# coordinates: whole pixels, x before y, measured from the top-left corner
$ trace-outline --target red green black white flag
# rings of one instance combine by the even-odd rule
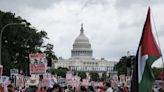
[[[134,66],[131,85],[131,92],[152,92],[152,84],[154,81],[154,77],[151,67],[154,62],[159,58],[160,58],[161,54],[160,49],[159,49],[152,32],[151,21],[150,13],[150,9],[149,7],[146,20],[144,26],[142,35],[138,48],[135,63],[134,61]]]

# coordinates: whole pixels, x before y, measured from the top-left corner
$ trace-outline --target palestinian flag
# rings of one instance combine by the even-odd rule
[[[154,38],[152,31],[151,24],[150,11],[150,7],[148,10],[147,18],[145,22],[142,35],[137,52],[136,59],[134,63],[133,75],[132,77],[131,92],[152,92],[152,84],[154,81],[154,77],[151,67],[154,61],[158,59],[161,55],[161,53]]]

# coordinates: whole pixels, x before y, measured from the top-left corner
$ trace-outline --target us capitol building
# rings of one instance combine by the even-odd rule
[[[91,47],[91,45],[88,38],[85,36],[84,32],[83,25],[81,25],[80,34],[75,40],[73,44],[73,49],[71,51],[71,57],[68,59],[64,59],[60,58],[56,61],[55,62],[53,65],[54,68],[57,68],[62,67],[67,68],[72,71],[83,72],[92,72],[105,73],[103,72],[107,73],[111,73],[113,70],[114,65],[117,63],[117,62],[105,60],[104,58],[98,59],[93,58],[93,51]]]

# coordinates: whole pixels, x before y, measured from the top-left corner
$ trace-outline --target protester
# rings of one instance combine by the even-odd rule
[[[88,89],[89,92],[95,92],[94,88],[92,87],[94,86],[89,86]]]
[[[80,87],[80,92],[86,92],[88,90],[83,86]]]
[[[54,85],[50,92],[60,92],[60,86],[58,84],[54,84]]]
[[[42,92],[47,92],[47,88],[45,87],[43,87],[41,91]]]
[[[128,92],[128,87],[124,84],[126,83],[122,83],[122,87],[121,87],[123,91],[124,92]]]
[[[14,88],[11,84],[7,86],[8,92],[15,92]]]
[[[36,91],[37,92],[41,92],[40,88],[38,87]]]
[[[156,85],[153,89],[153,92],[159,92],[157,87]]]
[[[47,92],[51,92],[52,89],[49,87],[48,89],[47,87]]]
[[[98,92],[105,92],[105,91],[104,87],[100,87],[100,91]]]
[[[27,92],[26,88],[24,88],[26,87],[22,88],[22,92]]]
[[[19,90],[16,86],[14,89],[14,92],[19,92]]]
[[[0,84],[0,92],[3,92],[4,90],[3,84],[1,82]]]
[[[111,82],[108,81],[103,83],[103,86],[102,84],[100,85],[93,85],[94,83],[86,86],[85,84],[85,86],[81,84],[81,85],[78,86],[80,87],[73,87],[75,86],[70,84],[66,81],[64,81],[64,84],[66,84],[66,85],[60,84],[62,83],[57,84],[57,83],[53,85],[54,84],[49,84],[46,82],[44,82],[42,83],[41,81],[39,85],[39,79],[36,75],[34,78],[34,76],[30,78],[28,78],[28,79],[25,83],[24,87],[22,86],[23,87],[15,86],[17,87],[12,86],[16,83],[10,83],[5,86],[4,86],[0,84],[0,88],[4,89],[3,90],[3,91],[0,90],[0,92],[125,92],[129,92],[128,87],[126,84],[126,82],[116,82],[116,84],[115,85],[111,85]],[[163,90],[164,90],[163,84],[160,84],[160,86],[156,86],[154,85],[152,89],[152,92],[164,92]],[[40,87],[41,85],[41,83],[43,84],[46,84],[45,87]],[[4,90],[5,87],[8,90]],[[19,90],[16,89],[19,88]],[[96,81],[95,83],[97,83]]]
[[[27,84],[30,86],[27,88],[27,92],[36,92],[38,90],[39,91],[38,87],[37,87],[39,83],[39,80],[36,78],[30,78],[27,82]]]
[[[64,87],[64,92],[69,92],[69,88],[68,90],[67,86]]]
[[[160,85],[159,92],[164,92],[164,80]]]
[[[111,86],[111,83],[110,82],[106,82],[105,81],[104,86],[106,90],[105,92],[113,92],[113,90]]]

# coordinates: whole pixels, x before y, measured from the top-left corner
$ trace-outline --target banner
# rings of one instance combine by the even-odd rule
[[[52,82],[57,83],[58,83],[57,78],[53,76],[52,77]]]
[[[78,81],[79,83],[81,78],[78,76],[74,76],[74,80]]]
[[[120,75],[119,78],[120,78],[120,82],[123,83],[126,81],[126,76],[124,75]]]
[[[43,79],[43,80],[39,82],[39,86],[42,87],[50,87],[51,86],[51,82],[49,81],[51,81],[48,77],[47,79]]]
[[[103,82],[93,82],[93,86],[96,87],[103,87]]]
[[[70,66],[71,71],[72,70],[76,70],[75,69],[78,71],[96,71],[100,72],[104,71],[107,72],[105,71],[110,71],[110,68],[103,66],[89,66],[85,67],[81,66]]]
[[[3,88],[8,86],[7,85],[11,84],[11,80],[10,82],[9,77],[5,76],[0,76],[0,92],[7,92],[5,91],[1,91],[5,89]]]
[[[46,56],[45,54],[41,53],[32,53],[34,54],[29,54],[29,57],[31,64],[38,64],[42,63],[46,64],[47,63]]]
[[[114,81],[118,82],[118,76],[116,75],[114,75],[113,78]]]
[[[47,65],[46,55],[41,53],[34,53],[36,54],[31,54],[29,55],[30,61],[31,62],[30,65],[30,74],[45,74],[46,73]]]
[[[39,65],[34,64],[30,64],[30,74],[45,74],[46,72],[46,65],[44,64],[37,64]]]
[[[72,75],[72,72],[67,72],[66,77],[66,79],[67,83],[73,87],[78,88],[80,87],[80,79],[82,79],[78,76],[77,75],[75,76]]]
[[[78,81],[74,80],[72,82],[72,86],[76,88],[79,88],[80,87],[80,83]]]
[[[24,76],[19,74],[19,75],[16,76],[16,87],[24,87],[25,85],[24,80]]]

